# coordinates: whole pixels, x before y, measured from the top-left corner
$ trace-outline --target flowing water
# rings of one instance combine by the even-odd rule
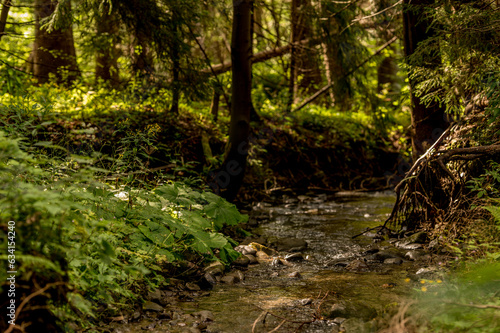
[[[307,241],[308,247],[301,252],[305,260],[294,262],[271,260],[240,269],[241,282],[234,284],[217,283],[210,292],[201,292],[200,296],[172,305],[180,309],[180,315],[164,320],[142,320],[117,326],[115,332],[141,332],[145,330],[156,332],[201,332],[189,326],[183,318],[191,313],[195,316],[201,312],[213,314],[214,320],[204,331],[213,333],[270,332],[299,332],[320,333],[345,331],[349,333],[377,332],[377,321],[398,309],[402,299],[408,294],[411,288],[407,277],[418,268],[416,263],[406,261],[399,265],[365,261],[366,254],[361,254],[375,246],[385,251],[395,249],[386,241],[375,244],[373,239],[363,235],[353,240],[352,236],[383,223],[391,211],[395,198],[391,193],[351,193],[326,194],[281,198],[278,203],[257,203],[250,216],[259,221],[256,232],[267,238],[269,243],[285,239],[299,239]],[[285,251],[278,254],[283,257],[287,255]]]
[[[337,332],[343,319],[334,317],[349,317],[344,324],[351,332],[372,331],[375,324],[369,320],[381,315],[390,308],[396,306],[400,296],[408,292],[409,287],[404,282],[411,263],[399,265],[370,265],[369,272],[350,272],[333,264],[343,260],[349,261],[373,245],[373,239],[363,236],[352,240],[352,236],[372,227],[382,224],[390,212],[395,200],[394,196],[388,193],[359,194],[353,193],[340,193],[334,196],[324,195],[283,199],[281,204],[261,203],[255,206],[252,215],[264,219],[257,231],[267,237],[280,239],[293,237],[306,240],[309,246],[302,252],[306,260],[288,265],[259,264],[250,266],[244,273],[246,279],[235,285],[217,284],[207,297],[200,298],[195,304],[185,304],[185,311],[211,310],[215,316],[215,322],[209,326],[209,332],[263,332],[270,332],[282,323],[277,332],[293,332],[300,327],[302,332]]]

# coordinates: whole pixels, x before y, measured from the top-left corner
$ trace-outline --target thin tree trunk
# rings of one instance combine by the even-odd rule
[[[218,121],[219,108],[220,100],[220,93],[217,88],[214,88],[213,92],[213,96],[211,106],[211,113],[213,117],[213,121],[216,122]]]
[[[295,98],[296,89],[297,57],[297,46],[294,44],[299,40],[300,40],[299,36],[301,36],[301,30],[299,16],[300,18],[299,12],[300,0],[292,0],[291,5],[291,23],[292,27],[291,32],[291,38],[290,61],[289,76],[288,99],[286,110],[288,112],[290,112]]]
[[[36,21],[35,28],[35,35],[33,63],[33,74],[38,84],[42,84],[48,82],[53,75],[57,83],[71,83],[79,76],[79,72],[76,61],[76,54],[71,23],[62,29],[55,29],[50,32],[46,29],[42,29],[40,25],[41,20],[51,15],[54,11],[58,3],[57,1],[47,0],[35,0],[35,17]],[[64,3],[67,8],[61,9],[68,12],[72,11],[70,1]]]
[[[246,167],[249,144],[251,101],[251,71],[250,52],[252,44],[251,37],[251,10],[253,0],[233,0],[233,19],[231,49],[232,49],[231,55],[233,67],[232,76],[232,90],[231,117],[229,135],[229,147],[224,161],[221,168],[213,177],[211,185],[218,194],[230,201],[234,200],[243,182]]]
[[[0,15],[0,41],[1,39],[5,33],[5,29],[6,23],[8,16],[9,11],[12,4],[12,0],[6,0],[3,2],[2,9]]]
[[[415,95],[415,87],[419,82],[410,78],[410,85],[413,108],[412,109],[412,149],[413,159],[416,160],[433,144],[446,129],[449,125],[445,115],[445,108],[435,102],[427,106],[421,101],[420,97]],[[403,22],[405,53],[407,57],[415,53],[419,43],[433,36],[434,30],[431,26],[432,21],[424,14],[425,7],[433,4],[434,0],[404,0]],[[431,68],[439,65],[441,61],[439,54],[437,53],[416,64],[414,63],[410,65],[424,66]],[[407,6],[411,3],[411,8]]]
[[[113,86],[119,85],[119,77],[118,62],[119,52],[117,48],[118,41],[119,23],[116,17],[116,13],[110,13],[109,4],[103,2],[103,8],[101,16],[97,20],[97,34],[100,38],[96,58],[96,62],[95,75],[97,80],[101,79],[106,82],[108,82]]]
[[[172,85],[172,103],[171,107],[170,112],[174,114],[179,114],[180,86],[179,76],[180,72],[180,52],[179,47],[180,40],[178,29],[178,16],[174,9],[172,20],[174,35],[174,40],[172,50],[172,76],[173,80]]]

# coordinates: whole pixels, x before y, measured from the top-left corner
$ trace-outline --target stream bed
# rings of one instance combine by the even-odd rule
[[[235,284],[216,284],[209,296],[197,300],[195,311],[208,310],[213,312],[216,321],[208,327],[210,332],[257,332],[268,332],[282,324],[278,332],[291,332],[300,327],[302,332],[334,332],[344,329],[354,332],[371,331],[376,325],[371,319],[383,314],[398,304],[401,296],[407,294],[410,289],[406,279],[409,272],[414,271],[414,262],[404,260],[402,264],[367,263],[364,259],[355,259],[374,247],[374,238],[362,236],[352,240],[352,236],[384,223],[391,211],[395,198],[391,193],[361,193],[347,192],[329,196],[325,195],[290,198],[284,197],[281,204],[260,203],[254,207],[251,216],[259,220],[259,227],[255,230],[279,249],[287,246],[286,239],[305,240],[308,246],[300,252],[305,259],[284,265],[272,261],[256,265],[251,265],[243,271],[245,279]],[[279,252],[286,258],[286,252],[295,253],[291,251]],[[187,311],[191,306],[186,304]]]
[[[430,264],[431,258],[425,251],[422,244],[403,242],[403,246],[396,247],[398,240],[378,236],[373,233],[351,238],[367,229],[381,225],[389,216],[395,200],[394,194],[388,192],[368,193],[345,192],[332,195],[323,194],[293,197],[284,196],[273,203],[262,202],[255,205],[250,214],[250,223],[256,227],[254,233],[261,236],[246,241],[253,249],[265,244],[255,255],[259,263],[241,265],[225,275],[219,275],[212,289],[207,292],[200,291],[196,297],[189,297],[174,304],[181,312],[147,326],[143,321],[135,326],[149,331],[162,332],[210,332],[214,333],[265,332],[376,332],[379,327],[379,321],[394,313],[415,284],[410,282],[418,280],[417,271]],[[128,323],[127,329],[118,329],[114,332],[137,332]],[[195,319],[201,317],[207,325],[194,324]]]

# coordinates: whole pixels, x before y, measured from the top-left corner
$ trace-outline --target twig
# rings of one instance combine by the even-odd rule
[[[284,319],[279,325],[272,330],[267,333],[270,333],[277,332],[277,331],[283,324],[287,322],[287,319]]]
[[[260,320],[261,318],[266,316],[267,315],[267,311],[263,311],[259,316],[254,322],[252,328],[252,333],[255,333],[255,329],[257,324]]]
[[[61,285],[67,283],[62,281],[60,282],[56,282],[47,284],[46,286],[41,289],[38,290],[27,296],[26,296],[17,309],[15,315],[16,318],[18,318],[21,311],[26,304],[33,298],[41,294],[50,288],[55,287],[53,286]],[[12,325],[3,333],[8,333],[12,332],[12,331],[16,325]]]

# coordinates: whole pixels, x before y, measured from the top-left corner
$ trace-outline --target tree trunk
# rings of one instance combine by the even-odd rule
[[[325,65],[328,83],[333,87],[329,90],[333,106],[337,106],[342,111],[347,111],[349,108],[350,96],[348,80],[349,78],[345,75],[346,71],[343,65],[343,56],[338,38],[340,31],[340,26],[334,14],[322,6],[322,18],[329,18],[322,24],[323,31],[326,37],[326,42],[322,44],[324,64]]]
[[[0,17],[0,40],[5,34],[5,29],[6,23],[8,16],[9,11],[11,6],[12,6],[12,1],[10,0],[5,0],[3,3],[1,12]]]
[[[231,117],[229,135],[229,144],[227,153],[221,168],[213,177],[211,185],[218,194],[230,201],[234,200],[242,184],[246,168],[249,145],[250,121],[250,114],[252,105],[251,98],[251,61],[250,63],[252,42],[251,37],[251,9],[253,0],[233,0],[233,23],[232,28],[231,55],[233,68],[232,73],[232,88]]]
[[[174,114],[179,114],[180,87],[179,75],[180,73],[180,44],[181,42],[178,29],[178,22],[179,18],[175,10],[173,11],[172,22],[173,35],[172,54],[172,103],[171,107],[170,112]]]
[[[35,40],[33,48],[33,74],[38,84],[42,84],[48,82],[53,75],[57,83],[70,83],[76,79],[79,75],[79,71],[77,66],[72,27],[70,21],[63,27],[50,32],[41,28],[41,20],[51,15],[54,11],[59,2],[48,0],[35,0]],[[71,13],[70,1],[64,3],[66,8],[60,10],[64,13]]]
[[[292,33],[294,36],[292,41],[296,47],[295,58],[296,56],[295,77],[297,80],[294,90],[294,94],[297,95],[299,88],[303,90],[307,93],[310,93],[315,90],[315,86],[322,84],[322,74],[318,62],[318,56],[315,47],[314,38],[312,29],[313,25],[311,14],[313,8],[311,4],[311,0],[296,0],[296,12],[297,14],[295,23],[292,20]],[[299,42],[303,40],[308,40],[312,43],[303,44]]]
[[[213,121],[216,123],[218,120],[219,109],[220,99],[220,92],[218,88],[214,88],[213,91],[213,96],[210,109],[213,117]]]
[[[96,22],[98,39],[95,74],[97,80],[101,79],[106,82],[108,82],[113,86],[117,86],[119,83],[119,74],[118,65],[119,51],[117,47],[118,42],[119,22],[116,18],[117,13],[110,13],[109,4],[104,2],[102,13],[97,19],[97,24]]]
[[[435,102],[427,106],[422,103],[420,98],[415,95],[415,87],[418,83],[414,79],[410,79],[410,85],[413,108],[412,109],[412,151],[413,159],[417,160],[439,137],[446,129],[449,125],[445,113],[445,108]],[[434,30],[431,26],[432,21],[424,12],[426,6],[433,4],[435,0],[404,0],[403,22],[405,54],[407,57],[415,53],[419,43],[433,36]],[[437,53],[417,63],[413,63],[410,65],[431,68],[439,65],[441,61],[440,55]],[[411,3],[411,7],[407,6]]]

